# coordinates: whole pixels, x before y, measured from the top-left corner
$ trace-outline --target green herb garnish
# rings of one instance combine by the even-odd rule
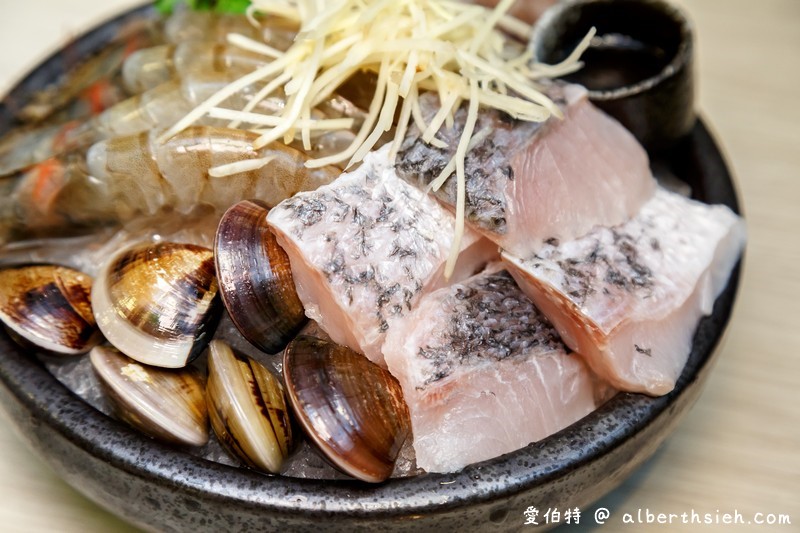
[[[243,14],[250,4],[250,0],[155,0],[155,6],[163,15],[171,14],[179,4],[184,3],[191,9],[199,11],[210,11],[218,13],[232,13]]]

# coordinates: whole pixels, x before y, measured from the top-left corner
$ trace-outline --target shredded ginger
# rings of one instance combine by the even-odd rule
[[[474,131],[479,107],[495,108],[519,120],[544,121],[552,115],[562,116],[557,106],[537,88],[537,80],[565,75],[580,68],[578,59],[594,34],[590,32],[567,59],[556,65],[533,64],[530,51],[519,43],[529,36],[530,26],[505,14],[515,0],[501,0],[494,9],[452,0],[252,0],[247,15],[255,25],[258,16],[287,18],[300,27],[294,43],[284,52],[235,34],[228,37],[232,44],[263,54],[270,61],[219,91],[164,133],[160,138],[163,142],[206,114],[232,120],[231,127],[243,122],[267,125],[253,145],[257,149],[280,139],[287,143],[299,137],[309,149],[310,130],[347,127],[341,123],[310,120],[311,110],[334,93],[341,84],[360,70],[377,74],[377,85],[367,116],[351,145],[340,153],[306,162],[309,168],[348,162],[347,166],[360,162],[386,132],[396,128],[389,156],[394,160],[412,119],[422,133],[424,141],[441,148],[444,144],[435,136],[442,126],[451,127],[461,102],[468,102],[467,120],[453,160],[430,186],[436,191],[455,171],[457,183],[456,231],[444,274],[449,277],[454,269],[464,229],[465,191],[464,159],[473,135],[486,135]],[[288,99],[281,115],[257,119],[252,112],[258,102],[282,87]],[[231,110],[217,107],[231,95],[254,83],[266,84],[244,110]],[[437,91],[442,108],[425,124],[417,99],[422,91]],[[221,176],[236,169],[216,169],[215,175]]]

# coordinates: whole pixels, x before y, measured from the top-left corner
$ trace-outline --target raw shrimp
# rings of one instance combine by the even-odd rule
[[[81,139],[86,138],[88,142],[93,137],[87,137],[81,126],[81,121],[73,120],[66,123],[32,129],[16,130],[0,139],[0,176],[7,176],[24,168],[67,150],[75,148],[81,144]]]
[[[165,30],[168,41],[173,44],[153,47],[139,50],[126,60],[123,66],[123,77],[126,88],[133,93],[139,93],[152,88],[178,75],[193,71],[237,73],[243,75],[267,63],[271,57],[276,57],[293,43],[298,27],[295,23],[278,17],[264,19],[259,27],[253,26],[246,18],[241,16],[184,10],[179,10],[167,21]],[[250,40],[250,44],[259,51],[254,52],[230,43],[230,34],[236,34]]]
[[[0,175],[6,175],[59,154],[84,147],[103,139],[118,136],[130,135],[153,129],[161,130],[168,127],[209,96],[226,85],[229,80],[218,75],[207,77],[191,75],[184,79],[169,81],[143,93],[129,98],[113,106],[83,122],[73,121],[18,133],[4,138],[0,143]]]
[[[161,36],[151,21],[136,20],[126,24],[117,30],[119,37],[112,43],[98,54],[86,59],[82,58],[79,64],[72,64],[70,59],[72,48],[68,45],[62,55],[66,74],[56,83],[32,95],[16,112],[12,103],[8,104],[16,118],[24,122],[39,122],[48,118],[55,112],[71,104],[75,99],[86,95],[86,90],[91,95],[92,87],[102,87],[109,80],[113,80],[119,72],[124,61],[135,50],[161,43]],[[79,56],[82,52],[78,49],[73,52]],[[89,111],[94,108],[89,105]]]
[[[211,94],[225,85],[225,80],[192,79],[174,80],[123,101],[84,122],[74,121],[32,130],[9,136],[0,141],[0,175],[6,175],[64,152],[75,150],[106,138],[133,134],[153,129],[162,129],[169,126],[207,97],[206,87],[210,87]]]
[[[82,90],[71,100],[50,114],[42,120],[35,122],[35,127],[41,127],[59,124],[74,120],[82,120],[98,114],[129,97],[129,93],[123,88],[122,83],[121,71],[111,78],[104,78],[94,82]]]
[[[262,54],[251,52],[230,44],[217,43],[212,41],[188,41],[177,45],[163,45],[142,49],[133,53],[123,64],[123,78],[125,87],[134,94],[146,91],[179,76],[183,76],[191,72],[214,72],[227,73],[231,75],[247,73],[265,64],[270,59]]]
[[[246,17],[236,14],[194,10],[180,5],[165,22],[165,37],[168,43],[177,44],[194,40],[214,41],[222,43],[227,42],[227,38],[230,33],[240,34],[255,40],[262,39],[274,47],[283,50],[289,47],[299,28],[296,23],[274,16],[261,22],[261,27],[254,26]]]
[[[243,130],[197,126],[187,129],[163,144],[156,144],[151,133],[115,138],[93,144],[85,158],[81,152],[72,152],[37,164],[20,177],[12,193],[1,200],[0,211],[3,215],[0,239],[16,233],[24,234],[45,228],[118,222],[171,210],[185,215],[203,207],[220,213],[239,200],[258,198],[271,206],[301,191],[314,189],[335,179],[341,171],[333,167],[307,169],[304,163],[313,156],[277,142],[256,151],[251,147],[258,134]],[[222,169],[222,175],[208,173],[211,168]]]
[[[22,131],[3,138],[0,142],[0,176],[7,175],[56,155],[83,147],[106,138],[129,135],[152,130],[162,131],[172,125],[202,102],[227,85],[233,78],[224,74],[199,72],[188,74],[181,79],[175,79],[117,104],[84,122],[74,121],[32,130]],[[335,95],[320,104],[311,118],[318,120],[333,118],[353,118],[351,131],[357,131],[363,122],[366,113],[341,96]],[[332,154],[347,147],[354,137],[343,132],[314,134],[317,149],[321,156]],[[279,115],[285,106],[285,96],[274,95],[258,102],[253,111],[267,115]],[[229,97],[223,104],[234,109],[242,109],[256,95],[257,86],[249,86]],[[198,120],[198,125],[226,126],[229,121],[205,116]]]

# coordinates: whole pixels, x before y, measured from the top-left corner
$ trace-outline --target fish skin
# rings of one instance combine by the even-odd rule
[[[655,191],[656,183],[650,170],[646,152],[625,128],[589,103],[585,88],[575,85],[557,84],[548,88],[549,96],[564,112],[564,120],[553,117],[542,123],[515,120],[504,113],[490,109],[480,109],[475,132],[490,131],[487,137],[467,153],[465,164],[466,186],[466,220],[469,225],[517,256],[526,256],[551,239],[570,240],[586,234],[596,225],[616,226],[634,215]],[[422,189],[426,188],[454,156],[466,117],[463,105],[456,113],[453,128],[443,127],[437,135],[448,147],[441,149],[423,142],[418,128],[411,126],[398,154],[396,168],[399,176]],[[433,195],[452,210],[456,203],[456,179],[452,175]],[[419,98],[424,117],[429,120],[438,108],[438,98],[428,92]]]
[[[456,270],[449,281],[444,279],[444,266],[454,235],[454,217],[431,197],[397,177],[389,162],[387,147],[367,156],[359,168],[314,191],[300,193],[273,208],[266,219],[289,257],[298,294],[309,318],[316,321],[332,340],[364,354],[374,362],[385,366],[381,349],[387,331],[407,316],[422,295],[448,283],[468,277],[499,255],[496,245],[472,231],[465,232]]]
[[[725,206],[711,206],[659,189],[638,215],[625,224],[611,228],[599,227],[580,239],[547,245],[538,252],[521,259],[508,253],[502,255],[511,273],[525,292],[555,325],[566,344],[583,355],[595,372],[620,390],[657,395],[665,394],[672,390],[690,354],[694,331],[700,318],[711,313],[715,299],[723,289],[746,243],[744,221]]]
[[[476,276],[428,294],[413,311],[410,318],[389,333],[384,348],[388,368],[401,383],[411,416],[417,465],[429,472],[452,472],[474,463],[516,450],[558,431],[593,411],[613,394],[613,390],[598,380],[577,354],[571,352],[558,337],[557,332],[519,288],[502,263],[495,263]]]

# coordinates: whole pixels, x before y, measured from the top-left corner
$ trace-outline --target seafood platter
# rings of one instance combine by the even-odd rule
[[[733,306],[746,236],[733,182],[719,150],[693,106],[692,26],[680,10],[664,0],[574,0],[542,3],[435,0],[330,2],[256,0],[239,2],[158,2],[121,15],[84,35],[38,67],[5,97],[0,108],[0,292],[0,403],[25,439],[65,480],[96,502],[141,528],[171,531],[315,529],[322,523],[334,530],[521,529],[526,507],[584,507],[611,490],[651,455],[696,400],[713,363]]]

